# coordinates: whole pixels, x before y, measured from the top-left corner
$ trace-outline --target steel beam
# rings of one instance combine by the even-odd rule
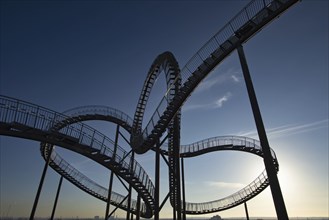
[[[61,176],[58,187],[56,195],[54,204],[50,220],[53,220],[54,218],[55,213],[56,209],[59,196],[59,194],[60,192],[63,179],[63,176]]]
[[[50,149],[48,157],[45,163],[44,167],[40,181],[37,192],[32,209],[30,216],[30,220],[33,220],[34,218],[35,213],[38,203],[40,195],[43,185],[45,176],[47,172],[47,170],[50,160],[51,156],[54,146],[52,145]]]
[[[107,220],[109,214],[110,206],[111,197],[113,182],[114,174],[111,170],[110,180],[109,181],[108,196],[105,215],[105,220]],[[115,156],[117,148],[118,143],[118,139],[120,126],[118,125],[117,124],[116,130],[115,141],[113,155],[112,160],[116,161],[115,160]]]
[[[248,203],[244,202],[244,206],[246,214],[246,219],[249,220],[249,216],[247,204]]]
[[[273,199],[278,219],[279,220],[285,220],[289,219],[288,216],[285,205],[276,171],[273,161],[270,148],[262,118],[254,89],[246,59],[242,45],[238,45],[237,49],[242,69],[247,89],[255,121],[257,130],[264,156],[264,162],[266,171],[268,176]]]
[[[182,185],[182,189],[183,205],[182,214],[183,220],[186,220],[186,207],[185,192],[185,183],[184,168],[184,159],[185,158],[181,157],[181,173]]]

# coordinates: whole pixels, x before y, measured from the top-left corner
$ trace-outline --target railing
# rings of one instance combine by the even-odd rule
[[[87,125],[80,122],[68,125],[58,130],[53,130],[52,127],[57,124],[69,120],[69,117],[42,107],[23,101],[4,96],[0,96],[0,122],[10,124],[18,124],[41,131],[48,134],[58,133],[67,137],[88,148],[99,151],[99,153],[107,156],[113,159],[116,163],[120,164],[121,169],[125,169],[130,171],[146,189],[153,198],[154,196],[154,185],[145,171],[139,163],[131,158],[131,154],[128,154],[124,149],[117,145],[114,155],[114,142],[110,139],[101,133]]]
[[[73,179],[74,183],[75,184],[81,188],[86,189],[91,192],[91,194],[104,201],[107,201],[108,197],[108,189],[107,189],[93,181],[79,171],[62,158],[59,154],[57,154],[55,150],[53,150],[51,156],[51,163],[55,163],[53,164],[49,164],[56,170],[66,172],[60,174],[65,176],[70,179]],[[124,196],[112,191],[111,194],[111,202],[117,205],[119,205],[125,198]],[[133,200],[131,202],[131,208],[135,210],[137,209],[137,201]],[[146,212],[146,207],[144,203],[141,203],[141,210],[142,212]],[[126,201],[121,205],[128,207],[127,205],[127,201]],[[43,155],[44,157],[48,155]],[[45,145],[43,145],[44,149]]]
[[[181,80],[182,86],[198,69],[205,70],[209,73],[206,63],[212,63],[212,57],[217,57],[217,58],[227,52],[226,56],[235,49],[232,43],[237,41],[239,33],[250,24],[258,25],[271,14],[268,9],[275,10],[279,9],[282,3],[291,2],[297,2],[297,0],[283,0],[279,4],[277,0],[253,0],[245,7],[207,42],[206,42],[204,46],[198,50],[196,54],[190,59],[180,72],[180,78],[176,78],[168,88],[151,118],[143,131],[143,136],[145,140],[150,135],[155,125],[166,110],[168,101],[167,96],[168,91],[172,88],[177,80]],[[247,37],[244,41],[248,41]],[[224,56],[221,60],[225,58]]]
[[[214,137],[203,140],[187,145],[182,145],[181,148],[181,153],[191,153],[214,147],[221,146],[231,145],[236,146],[243,146],[256,149],[261,151],[262,149],[260,145],[260,142],[254,139],[246,137],[232,136],[220,136],[218,137]]]
[[[239,191],[227,197],[221,199],[208,202],[200,203],[192,203],[186,202],[186,211],[187,213],[210,212],[218,211],[230,208],[234,206],[238,203],[241,203],[258,194],[257,189],[264,187],[268,185],[268,178],[265,170],[264,170],[259,177],[245,187]]]
[[[228,145],[233,146],[240,146],[244,148],[251,148],[255,150],[259,151],[259,154],[262,154],[262,148],[259,141],[251,138],[240,136],[217,136],[219,137],[214,137],[206,139],[190,144],[184,145],[180,145],[180,153],[182,157],[188,157],[190,153],[191,154],[196,153],[202,151],[206,151],[210,149],[211,148],[227,148]],[[165,151],[166,152],[168,151],[168,147],[167,143],[165,143],[161,146],[161,150]],[[271,152],[273,160],[277,160],[275,152],[271,148]]]
[[[133,119],[130,116],[119,110],[111,107],[105,106],[95,105],[91,105],[89,106],[85,106],[73,108],[68,110],[62,113],[64,114],[72,117],[84,114],[95,114],[106,115],[111,116],[115,118],[125,122],[131,127],[133,123]]]
[[[261,152],[262,152],[262,148],[259,141],[251,138],[239,136],[217,136],[219,137],[214,137],[199,141],[191,144],[185,145],[181,145],[180,153],[183,154],[193,153],[199,151],[205,150],[209,148],[217,147],[221,146],[225,147],[225,145],[239,146],[243,146],[247,148],[252,148]],[[272,158],[276,160],[276,155],[272,148],[271,150]]]
[[[33,128],[47,132],[58,132],[68,137],[73,138],[79,143],[97,150],[103,155],[107,155],[119,164],[121,168],[127,170],[136,177],[149,192],[153,197],[154,193],[154,188],[153,184],[141,166],[136,162],[132,161],[131,157],[120,147],[118,146],[116,155],[113,155],[113,150],[106,146],[114,146],[112,141],[100,133],[88,126],[79,122],[74,124],[70,124],[62,128],[58,131],[52,129],[53,125],[64,122],[69,119],[67,116],[57,113],[39,106],[7,97],[0,96],[0,122],[10,125],[14,123],[26,126],[31,129]],[[264,171],[260,176],[246,187],[234,194],[225,198],[214,201],[203,203],[186,203],[187,212],[211,212],[211,209],[218,210],[224,209],[228,207],[232,207],[253,196],[259,193],[261,188],[267,186],[267,177]],[[250,138],[234,136],[224,136],[211,138],[188,145],[183,145],[180,152],[186,154],[209,149],[213,147],[232,145],[253,148],[262,151],[258,141]],[[81,186],[85,187],[91,190],[100,197],[107,198],[108,191],[103,187],[95,183],[86,177],[64,160],[58,154],[52,153],[51,158],[58,168],[66,172],[69,178],[71,178]],[[113,194],[112,201],[118,203],[122,201],[122,196],[118,194]],[[144,203],[142,210],[146,210],[146,204]],[[124,207],[128,201],[126,201],[121,205]],[[273,158],[276,158],[274,152],[272,151]],[[136,202],[132,202],[133,208]]]

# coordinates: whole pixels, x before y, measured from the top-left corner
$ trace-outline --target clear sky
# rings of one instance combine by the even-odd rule
[[[74,107],[94,104],[113,107],[133,116],[139,95],[148,70],[155,57],[165,51],[172,51],[182,68],[197,50],[250,1],[83,1],[5,1],[1,2],[0,57],[0,94],[28,101],[61,112]],[[328,0],[302,0],[267,26],[244,45],[245,52],[271,147],[275,150],[280,164],[279,179],[289,216],[329,216],[328,203],[328,83]],[[242,135],[258,139],[237,54],[235,51],[209,75],[184,105],[182,115],[181,142],[185,144],[216,136],[229,135]],[[250,154],[233,152],[217,152],[185,160],[186,200],[192,202],[201,202],[215,200],[237,191],[255,179],[264,169],[262,159]],[[44,164],[39,151],[39,142],[0,136],[0,216],[29,216]],[[64,181],[56,215],[58,217],[86,217],[103,216],[105,212],[105,203],[97,200]],[[64,158],[85,174],[104,186],[108,185],[109,171],[85,158],[58,147]],[[50,169],[47,175],[36,216],[50,216],[59,178],[58,174]],[[248,203],[250,217],[276,215],[269,187]],[[136,158],[154,180],[154,154],[149,152],[144,155],[140,155]],[[158,80],[147,111],[151,114],[163,91],[164,80]],[[114,125],[103,122],[89,123],[114,140]],[[223,217],[245,216],[244,206],[217,213]],[[167,169],[162,162],[161,199],[168,193]],[[168,203],[161,213],[161,217],[171,217],[171,210]],[[116,180],[115,191],[125,194],[123,188]],[[123,148],[130,149],[121,139]],[[123,212],[117,211],[117,215],[124,216]]]

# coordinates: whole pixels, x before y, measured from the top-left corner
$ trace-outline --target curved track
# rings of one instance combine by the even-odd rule
[[[105,136],[88,126],[79,121],[90,120],[102,118],[108,121],[120,121],[122,113],[118,119],[111,113],[119,111],[107,111],[108,115],[101,115],[100,112],[105,112],[103,107],[94,106],[94,108],[86,107],[80,109],[85,114],[78,115],[76,112],[72,118],[39,106],[33,104],[0,95],[0,134],[31,139],[49,143],[48,146],[42,144],[41,151],[45,158],[49,153],[49,148],[50,144],[54,144],[63,147],[81,154],[110,169],[125,180],[134,187],[137,192],[141,194],[144,201],[140,210],[143,217],[151,217],[154,209],[154,187],[148,176],[140,165],[129,157],[124,158],[128,153],[119,147],[114,156],[113,152],[113,142]],[[188,145],[181,146],[181,157],[191,157],[215,151],[228,150],[234,150],[247,152],[262,156],[262,151],[258,141],[243,137],[230,136],[232,137],[218,137],[208,139]],[[214,201],[202,203],[186,203],[186,214],[199,214],[219,211],[234,207],[250,199],[265,189],[268,185],[268,180],[264,171],[258,178],[240,191],[228,197]],[[69,164],[53,151],[50,166],[79,188],[101,200],[107,201],[107,190],[83,175]],[[121,194],[113,193],[111,197],[111,203],[123,209],[127,209],[127,203],[120,203],[125,199]],[[131,212],[136,212],[136,201],[132,201]],[[273,161],[278,169],[278,164],[274,153],[272,150]],[[125,121],[121,120],[121,123],[128,127],[129,118]],[[162,151],[168,154],[168,150],[162,147]],[[57,126],[50,125],[58,125],[62,128],[50,129]]]
[[[244,8],[203,46],[187,63],[183,68],[178,76],[174,79],[158,105],[155,112],[142,132],[132,134],[133,140],[139,140],[130,142],[136,153],[143,153],[152,148],[161,137],[184,103],[198,85],[212,70],[235,50],[238,46],[243,44],[270,22],[298,1],[299,0],[253,0]],[[176,93],[172,100],[167,100],[168,92],[174,88],[179,80],[182,85]],[[150,92],[142,92],[141,96],[139,100],[143,100],[141,104],[145,106]],[[142,108],[139,108],[140,103],[138,103],[137,110],[141,109],[141,112],[138,112],[139,115],[143,115]],[[144,84],[144,89],[152,86],[152,81],[147,85]],[[161,65],[160,61],[159,63],[154,63],[152,67],[157,65]]]
[[[119,146],[115,147],[113,141],[101,133],[87,125],[78,121],[85,117],[69,117],[64,115],[37,105],[3,96],[0,96],[0,134],[35,140],[62,147],[78,153],[89,158],[111,170],[131,185],[140,195],[144,202],[146,208],[141,213],[143,217],[152,217],[154,208],[154,185],[145,171],[138,162],[133,159],[129,153]],[[80,175],[73,171],[64,176],[73,183],[70,179],[76,179],[75,182],[81,182],[75,177]],[[78,184],[79,188],[86,188],[86,192],[90,193],[91,188],[86,185],[82,187]],[[115,114],[109,114],[112,116],[103,116],[109,119],[113,118]],[[121,121],[118,117],[115,121]],[[99,115],[94,116],[99,118]],[[64,170],[59,172],[66,172]],[[125,125],[125,122],[121,120]]]
[[[152,64],[144,84],[135,113],[134,120],[122,112],[112,108],[95,106],[91,106],[73,109],[62,114],[50,110],[33,104],[0,95],[0,134],[36,140],[41,142],[41,152],[44,158],[48,157],[52,145],[57,145],[78,153],[87,157],[106,167],[129,183],[144,200],[140,211],[142,217],[150,218],[155,210],[154,185],[144,170],[131,155],[119,146],[115,146],[113,141],[96,130],[81,122],[88,120],[103,120],[112,122],[122,127],[131,134],[130,145],[135,152],[141,154],[155,147],[166,130],[168,135],[168,147],[160,149],[168,155],[170,170],[179,169],[179,157],[191,157],[210,152],[224,150],[236,150],[255,154],[262,157],[263,155],[261,147],[258,142],[252,139],[241,137],[218,137],[204,140],[190,145],[180,146],[180,110],[184,103],[198,85],[211,71],[240,45],[244,43],[271,21],[299,0],[253,0],[198,51],[180,72],[178,64],[174,57],[169,51],[158,56]],[[228,197],[205,203],[186,203],[184,211],[188,214],[200,214],[220,211],[234,207],[252,198],[266,188],[269,184],[267,176],[264,171],[254,181],[244,188]],[[107,201],[107,190],[91,180],[72,167],[55,152],[52,152],[50,166],[67,179],[81,189],[101,200]],[[147,102],[154,83],[161,72],[164,72],[166,76],[167,90],[147,125],[143,128],[142,123]],[[178,205],[175,191],[179,188],[176,184],[175,171],[170,171],[169,176],[172,207]],[[112,193],[111,203],[123,209],[127,210],[129,206],[124,202],[125,197],[116,193]],[[272,150],[273,162],[278,172],[278,163],[275,155]],[[136,212],[135,200],[129,211]]]

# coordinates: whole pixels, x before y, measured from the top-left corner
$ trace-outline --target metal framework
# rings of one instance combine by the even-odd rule
[[[39,187],[30,218],[33,219],[48,165],[59,173],[61,177],[52,214],[52,219],[55,211],[63,177],[82,190],[97,198],[106,202],[105,220],[109,216],[110,204],[116,207],[127,211],[127,219],[132,219],[132,216],[158,219],[161,209],[168,198],[173,209],[173,218],[186,220],[186,214],[202,214],[216,212],[232,208],[241,204],[245,205],[246,214],[249,219],[246,202],[258,194],[270,185],[278,219],[288,219],[277,176],[279,165],[274,151],[270,149],[251,80],[242,45],[263,27],[299,0],[253,0],[244,8],[198,51],[181,70],[173,54],[166,52],[158,56],[152,64],[145,80],[133,119],[124,113],[116,109],[104,106],[85,106],[69,110],[63,113],[59,113],[37,105],[5,96],[0,96],[0,135],[5,135],[41,141],[40,148],[41,154],[46,161]],[[238,51],[257,128],[261,142],[246,137],[230,136],[209,138],[189,145],[180,145],[180,110],[186,100],[203,79],[235,49]],[[227,197],[207,202],[195,203],[185,201],[185,191],[183,159],[221,150],[230,150],[248,152],[264,158],[265,170],[251,183],[239,191]],[[101,186],[77,170],[66,161],[53,149],[54,144],[86,156],[112,171],[108,188]],[[167,90],[151,118],[144,128],[142,123],[148,99],[155,81],[161,73],[165,74]],[[141,154],[146,152],[152,149],[155,153],[155,186],[142,166],[134,158],[134,153]],[[110,122],[117,125],[115,141],[87,125],[83,122],[90,120],[101,120]],[[160,160],[161,156],[168,165],[169,179],[169,193],[161,203],[159,196]],[[127,189],[128,195],[124,196],[112,191],[113,174],[128,184]],[[132,149],[129,153],[118,145],[119,134]],[[130,138],[124,137],[120,131],[120,127],[124,129],[130,134]],[[138,193],[137,198],[132,198],[132,188]]]

